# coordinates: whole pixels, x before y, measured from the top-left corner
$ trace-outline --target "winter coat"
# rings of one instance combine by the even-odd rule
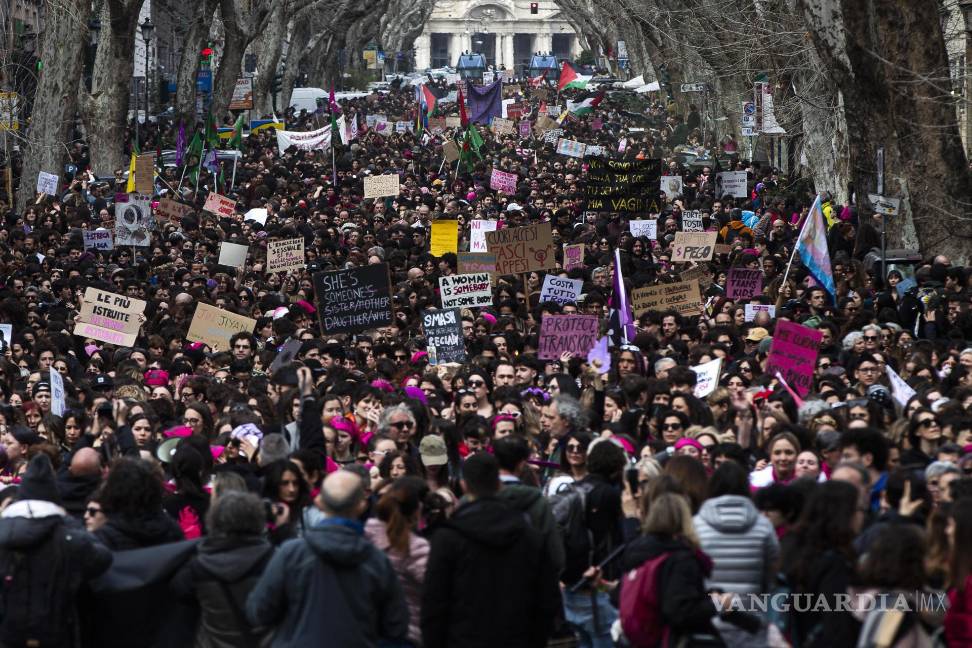
[[[425,648],[463,647],[468,648],[537,648],[545,645],[560,601],[556,575],[551,561],[544,551],[540,534],[532,528],[523,514],[498,497],[483,497],[461,505],[453,517],[443,524],[433,536],[422,604],[421,628]]]
[[[726,495],[705,501],[693,521],[702,549],[714,562],[712,575],[707,581],[707,587],[744,594],[767,591],[771,584],[780,555],[780,549],[773,526],[756,508],[749,498],[736,495]]]
[[[399,581],[388,558],[364,537],[360,524],[351,520],[328,518],[321,525],[307,530],[302,538],[287,541],[278,549],[247,599],[246,612],[251,624],[275,628],[272,646],[278,648],[329,645],[351,648],[377,646],[379,639],[404,640],[408,630],[408,611]]]
[[[176,522],[159,510],[139,518],[133,518],[123,515],[110,515],[106,523],[100,528],[93,533],[105,546],[114,551],[137,549],[172,542],[177,542],[184,539],[182,531]]]
[[[802,587],[797,587],[796,592],[805,595],[809,594],[812,601],[825,600],[831,611],[824,612],[810,608],[806,611],[800,610],[795,611],[795,624],[794,630],[800,639],[800,646],[808,648],[817,646],[828,648],[835,646],[853,646],[860,630],[859,624],[848,611],[839,610],[837,596],[847,594],[854,569],[853,564],[842,554],[836,551],[828,550],[819,555],[807,571],[811,580]],[[794,578],[789,577],[789,581],[797,585]]]
[[[56,485],[64,508],[70,515],[82,522],[87,503],[92,495],[102,483],[100,475],[76,477],[65,471],[57,476]]]
[[[555,573],[560,574],[564,567],[565,559],[565,551],[562,538],[548,501],[544,498],[539,488],[517,483],[504,483],[499,493],[499,498],[507,502],[515,509],[527,514],[534,529],[540,533],[546,554],[552,562]]]
[[[944,618],[944,631],[948,646],[972,646],[972,575],[968,575],[962,588],[954,588],[948,591],[949,607]]]
[[[413,533],[409,535],[409,549],[407,557],[392,550],[387,535],[386,524],[377,518],[371,518],[365,524],[365,535],[376,547],[386,553],[401,583],[409,613],[408,639],[417,645],[421,645],[420,614],[422,593],[430,547],[428,540]]]
[[[173,577],[172,586],[173,592],[188,602],[197,602],[201,612],[195,640],[195,648],[229,648],[262,646],[266,634],[253,629],[245,619],[245,604],[249,594],[273,553],[273,546],[263,537],[237,538],[208,537],[198,545],[198,554]]]

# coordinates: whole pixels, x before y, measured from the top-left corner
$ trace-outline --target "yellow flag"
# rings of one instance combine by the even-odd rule
[[[136,156],[134,152],[131,155],[129,171],[126,188],[126,193],[135,193],[135,180],[136,160]]]

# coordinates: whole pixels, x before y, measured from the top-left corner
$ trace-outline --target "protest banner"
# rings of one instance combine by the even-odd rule
[[[555,262],[555,252],[552,236],[551,224],[547,222],[527,226],[504,229],[486,233],[487,247],[489,252],[496,255],[496,274],[501,275],[516,274],[551,268]]]
[[[559,128],[554,128],[543,133],[542,137],[544,144],[550,144],[556,146],[559,139],[564,134],[564,130]]]
[[[539,115],[533,126],[533,127],[537,133],[541,135],[547,131],[555,129],[557,125],[556,121],[545,115]]]
[[[318,313],[325,333],[352,333],[388,325],[392,322],[391,289],[388,263],[382,263],[341,270],[318,272],[312,276],[318,305]]]
[[[238,333],[252,333],[256,326],[256,320],[240,315],[203,303],[198,303],[186,337],[190,342],[200,342],[214,349],[221,351],[231,351],[231,337]]]
[[[570,352],[579,357],[585,357],[597,343],[599,325],[598,317],[593,315],[568,314],[570,315],[544,315],[541,320],[538,358],[543,359],[559,359],[564,352]]]
[[[561,138],[557,142],[557,147],[556,152],[570,157],[581,158],[585,155],[586,144],[577,141]]]
[[[66,409],[66,394],[63,379],[59,371],[53,367],[49,367],[49,380],[51,388],[51,414],[58,416],[63,416]]]
[[[620,161],[592,157],[587,159],[588,173],[584,187],[585,197],[584,210],[611,211],[627,213],[640,212],[658,212],[658,206],[653,197],[657,195],[661,174],[661,161],[657,159]]]
[[[662,176],[660,180],[660,189],[670,201],[683,193],[683,178],[680,176]]]
[[[253,78],[244,77],[242,78],[237,78],[233,93],[232,98],[228,106],[228,110],[252,110],[254,106],[253,97]]]
[[[702,213],[700,210],[691,210],[682,212],[682,231],[689,232],[704,232],[704,227]]]
[[[103,228],[99,228],[94,230],[82,230],[84,250],[110,251],[114,249],[112,232]]]
[[[389,196],[398,196],[400,192],[400,177],[396,174],[384,174],[386,175],[370,176],[364,178],[364,198],[377,198]]]
[[[496,272],[496,255],[488,252],[481,253],[463,252],[459,252],[457,256],[457,274],[467,274],[486,273],[493,277]]]
[[[671,259],[673,263],[694,261],[698,262],[711,260],[715,250],[715,243],[718,232],[676,232],[672,248],[672,254]]]
[[[636,317],[646,311],[666,311],[673,310],[683,315],[697,315],[702,313],[701,304],[702,300],[698,281],[693,280],[674,283],[643,287],[634,289],[631,294],[632,307]]]
[[[271,274],[277,272],[288,272],[306,267],[305,256],[305,241],[302,236],[290,239],[270,241],[267,248],[266,274]]]
[[[430,117],[428,120],[428,129],[435,133],[442,133],[446,128],[446,124],[445,117]]]
[[[494,133],[498,136],[515,134],[517,131],[513,119],[496,117],[492,122],[492,126]]]
[[[547,274],[542,285],[539,302],[555,302],[561,304],[572,303],[576,303],[578,296],[582,293],[583,279],[573,279]]]
[[[564,259],[563,268],[568,271],[583,267],[583,263],[585,246],[582,244],[564,245]]]
[[[155,229],[156,225],[151,205],[151,195],[133,193],[126,196],[127,202],[115,204],[115,234],[114,238],[116,246],[133,246],[144,247],[150,245],[152,233]]]
[[[443,308],[464,307],[479,307],[492,305],[492,295],[491,276],[487,271],[478,273],[462,274],[444,276],[439,278],[440,297]]]
[[[314,131],[305,132],[289,131],[280,129],[275,131],[278,149],[280,156],[284,154],[286,150],[292,146],[300,150],[308,151],[313,150],[326,149],[330,147],[332,134],[332,127],[330,124]]]
[[[518,178],[517,174],[505,172],[494,168],[491,173],[490,180],[490,189],[512,196],[516,194],[517,184]]]
[[[747,171],[729,171],[727,172],[718,172],[716,178],[716,189],[715,194],[716,198],[721,198],[727,195],[732,197],[745,198],[748,196],[747,185]]]
[[[785,320],[780,320],[776,324],[769,353],[764,371],[765,375],[773,376],[778,372],[802,398],[811,390],[814,370],[822,335],[820,331]]]
[[[754,321],[758,312],[766,312],[771,319],[775,319],[776,313],[776,309],[775,305],[763,304],[744,304],[744,313],[745,321],[748,322]]]
[[[703,364],[691,367],[692,371],[696,373],[697,379],[696,385],[694,389],[694,396],[698,398],[704,398],[711,394],[718,386],[719,379],[723,358],[718,356],[717,358]]]
[[[236,203],[233,199],[226,197],[214,192],[210,192],[207,197],[203,209],[215,215],[223,217],[230,217],[235,213],[236,207]]]
[[[475,219],[470,222],[470,251],[475,253],[484,252],[488,250],[485,236],[486,232],[496,231],[497,227],[498,221]]]
[[[155,153],[147,153],[136,156],[135,177],[135,191],[142,194],[152,195],[155,190],[154,184],[155,168]]]
[[[192,213],[195,211],[192,206],[181,203],[169,198],[161,198],[155,211],[158,216],[174,224],[180,224],[183,217]]]
[[[443,156],[448,163],[456,162],[460,157],[460,152],[458,147],[454,141],[448,140],[443,145]]]
[[[119,346],[130,347],[134,346],[141,325],[140,316],[146,308],[147,302],[91,287],[87,287],[83,296],[80,312],[76,319],[74,334],[84,338],[89,338]]]
[[[629,222],[629,229],[632,235],[636,237],[647,237],[648,239],[655,240],[657,239],[657,220],[633,220]]]
[[[506,106],[506,115],[510,120],[515,121],[519,120],[529,111],[529,107],[521,103],[511,103]]]
[[[436,257],[440,257],[448,253],[456,254],[458,250],[458,220],[437,220],[432,222],[431,226],[430,243],[430,254]]]
[[[422,312],[422,325],[427,344],[426,348],[430,365],[450,363],[462,363],[466,361],[466,348],[458,308]]]
[[[221,244],[217,264],[241,269],[245,266],[248,250],[248,246],[224,241]]]
[[[58,175],[40,171],[37,178],[36,191],[39,194],[44,194],[53,196],[57,195],[57,189],[59,181],[59,177]]]
[[[761,294],[763,285],[763,272],[758,269],[750,269],[739,267],[733,267],[729,269],[727,283],[727,297],[730,299],[749,299]]]

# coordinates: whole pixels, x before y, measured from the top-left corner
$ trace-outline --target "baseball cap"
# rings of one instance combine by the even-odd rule
[[[92,380],[92,389],[99,391],[111,391],[114,387],[113,379],[108,374],[99,374]]]
[[[145,372],[144,377],[144,384],[150,386],[165,386],[168,384],[169,378],[168,372],[158,369],[153,369]]]
[[[447,451],[444,439],[442,437],[434,435],[426,435],[420,442],[419,449],[423,465],[428,466],[440,466],[448,463]]]
[[[770,335],[765,328],[759,327],[753,327],[749,332],[745,339],[747,341],[755,342],[759,342]]]

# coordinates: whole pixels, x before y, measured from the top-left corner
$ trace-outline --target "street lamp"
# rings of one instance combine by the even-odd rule
[[[150,43],[155,27],[149,15],[140,26],[141,31],[145,47],[145,95],[146,123],[148,120],[148,115],[150,111],[149,99],[150,73],[150,62],[151,50]]]

